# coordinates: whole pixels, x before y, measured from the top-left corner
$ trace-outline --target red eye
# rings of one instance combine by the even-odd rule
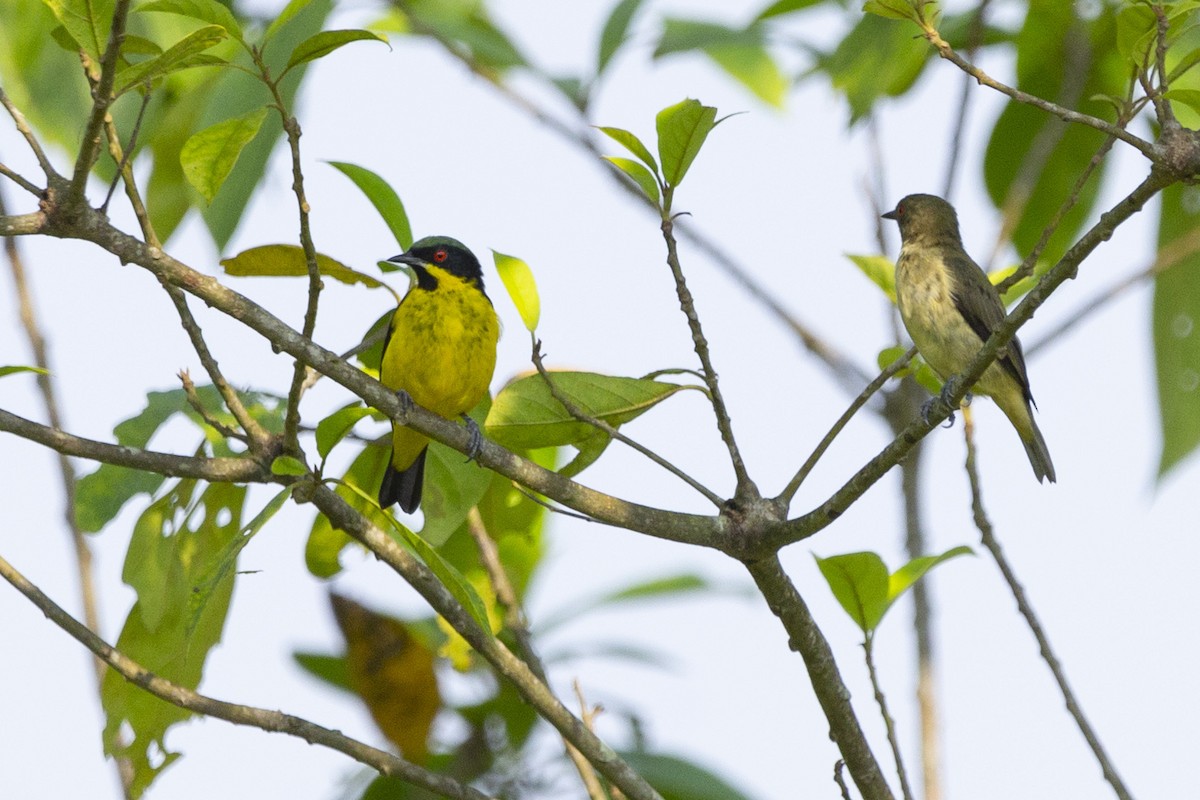
[[[904,215],[905,209],[902,204],[897,206],[896,211],[896,215],[899,217]]]
[[[442,263],[447,259],[448,255],[447,251],[443,249],[435,251],[434,257],[434,261],[438,263]]]

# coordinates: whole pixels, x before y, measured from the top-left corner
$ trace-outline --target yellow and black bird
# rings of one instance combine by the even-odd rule
[[[466,414],[480,402],[488,392],[495,365],[499,323],[491,302],[484,290],[481,265],[471,251],[455,239],[439,236],[418,240],[406,252],[387,260],[411,267],[417,279],[392,316],[381,362],[380,381],[400,396],[449,419],[462,415],[471,431],[473,456],[482,444],[478,426]],[[406,426],[393,425],[392,456],[379,490],[379,503],[384,509],[397,502],[405,512],[414,513],[421,501],[428,437]]]
[[[925,361],[947,382],[962,374],[1006,316],[999,293],[982,270],[963,249],[955,208],[940,197],[917,193],[903,198],[894,210],[882,216],[898,223],[903,244],[896,266],[895,281],[898,307],[905,326]],[[1016,429],[1038,480],[1056,482],[1056,474],[1044,439],[1032,415],[1033,400],[1020,341],[1014,337],[973,387],[974,391],[992,398]]]

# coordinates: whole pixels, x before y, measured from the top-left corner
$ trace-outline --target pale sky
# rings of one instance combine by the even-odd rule
[[[344,48],[314,67],[299,100],[306,174],[317,249],[363,270],[396,246],[363,197],[324,160],[355,161],[390,179],[408,208],[415,235],[453,234],[479,254],[504,328],[493,389],[530,366],[526,333],[491,266],[488,247],[526,259],[539,281],[543,313],[539,330],[550,365],[624,375],[698,365],[674,293],[656,220],[628,201],[599,164],[532,120],[427,42],[400,40],[393,47],[365,43]],[[1150,286],[1133,290],[1030,359],[1029,374],[1060,483],[1038,486],[1013,431],[989,400],[974,403],[986,508],[1087,712],[1132,792],[1144,798],[1194,796],[1180,769],[1200,747],[1193,592],[1198,462],[1194,457],[1156,486],[1159,439],[1150,330]],[[651,748],[697,760],[756,798],[836,797],[831,771],[837,755],[800,660],[740,566],[724,556],[557,516],[549,522],[548,555],[528,601],[533,625],[575,600],[657,576],[694,571],[735,590],[726,595],[596,612],[542,640],[543,655],[619,641],[669,654],[669,670],[594,657],[552,664],[551,682],[566,698],[576,678],[590,701],[605,704],[598,732],[619,749],[628,743],[625,714],[639,716]],[[764,106],[699,56],[648,60],[659,18],[673,13],[742,23],[765,3],[651,3],[599,93],[594,122],[628,128],[651,142],[656,111],[689,96],[736,116],[715,130],[677,195],[677,205],[802,320],[873,373],[877,351],[893,343],[887,302],[842,254],[877,252],[864,183],[876,180],[864,129],[846,130],[847,106],[820,77],[799,84],[782,113]],[[961,423],[926,440],[924,500],[931,553],[966,543],[980,551],[934,572],[946,798],[1106,797],[1108,791],[971,521]],[[175,388],[178,369],[203,372],[154,277],[81,243],[22,240],[70,432],[108,441],[114,424],[142,409],[146,390]],[[221,699],[286,711],[382,745],[365,709],[292,666],[290,652],[341,648],[323,584],[304,570],[303,547],[313,511],[292,506],[247,547],[223,641],[209,659],[201,691]],[[765,494],[777,493],[850,401],[823,365],[713,264],[685,242],[680,253],[749,468]],[[100,752],[101,719],[86,652],[7,586],[0,586],[4,658],[0,660],[0,794],[9,797],[118,797],[114,770]],[[150,798],[266,797],[329,800],[363,769],[342,755],[280,735],[200,719],[173,729],[167,743],[186,754],[153,785]],[[861,658],[860,634],[834,601],[811,557],[874,549],[895,569],[903,562],[898,472],[894,472],[823,533],[783,552],[785,565],[829,639],[885,774],[893,768]],[[0,466],[10,499],[0,507],[0,553],[68,610],[79,606],[54,454],[7,435],[0,439]],[[913,191],[940,192],[961,74],[950,63],[934,62],[903,107],[885,104],[879,118],[886,190],[892,202]],[[548,71],[577,72],[593,62],[599,28],[610,2],[494,2],[497,20]],[[732,473],[702,395],[684,392],[630,425],[626,431],[722,494],[732,492]],[[254,245],[294,240],[297,227],[287,161],[281,150],[231,246],[218,255],[193,217],[168,246],[196,269],[216,274],[218,259]],[[1100,248],[1020,333],[1028,348],[1090,298],[1150,261],[1153,214],[1145,213]],[[953,194],[968,250],[984,259],[999,221],[981,189],[980,152],[1001,105],[995,93],[977,87],[967,133],[966,160]],[[672,509],[711,512],[704,499],[627,448],[615,445],[580,480],[619,497]],[[900,602],[877,636],[877,657],[911,775],[919,771],[908,602]],[[285,393],[292,362],[248,341],[236,324],[192,303],[216,355],[233,383]],[[793,515],[819,504],[889,440],[885,426],[864,412],[844,432],[796,497]],[[114,641],[134,596],[119,580],[130,527],[143,506],[137,501],[93,540],[106,639]],[[328,281],[316,339],[333,350],[346,349],[385,308],[387,296]],[[335,588],[393,614],[426,614],[415,593],[375,561],[347,550]],[[303,281],[226,280],[298,328],[303,310]],[[0,292],[0,365],[30,363],[7,276]],[[1108,208],[1145,175],[1142,157],[1118,144],[1100,202]],[[0,379],[0,408],[44,420],[30,376]],[[304,402],[308,422],[352,399],[341,387],[322,383]],[[0,155],[27,177],[38,175],[17,134],[0,122]],[[832,17],[817,15],[794,26],[802,39],[829,42]],[[194,430],[177,424],[152,442],[159,449],[195,447]],[[581,796],[545,735],[542,751],[566,796]],[[515,86],[555,113],[568,113],[557,97],[520,78]],[[354,27],[371,19],[359,3],[336,13],[326,27]],[[3,186],[10,209],[27,211],[27,197]],[[983,67],[1007,80],[1012,64],[992,58]],[[446,714],[436,732],[450,742],[458,728]],[[132,218],[119,202],[113,216],[132,232]],[[269,489],[251,493],[254,512],[272,495]]]

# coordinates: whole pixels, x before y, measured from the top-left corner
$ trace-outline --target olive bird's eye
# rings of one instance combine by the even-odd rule
[[[434,254],[434,261],[438,263],[442,263],[447,259],[448,255],[447,251],[443,249],[438,249]]]

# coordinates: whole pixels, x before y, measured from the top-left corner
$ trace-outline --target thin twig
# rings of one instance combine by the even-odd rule
[[[1101,767],[1104,778],[1109,782],[1119,800],[1132,800],[1132,796],[1119,776],[1071,689],[1066,676],[1045,632],[1011,566],[1005,557],[983,505],[981,487],[976,462],[976,450],[973,434],[973,419],[968,406],[963,409],[964,423],[963,428],[967,451],[966,468],[971,488],[973,518],[981,536],[981,542],[993,557],[1017,604],[1019,610],[1038,643],[1040,653],[1053,675],[1063,696],[1068,711],[1075,721]]]
[[[664,202],[665,211],[662,220],[661,229],[667,248],[667,262],[674,279],[680,306],[687,320],[692,337],[694,349],[700,361],[721,437],[727,447],[737,482],[735,499],[751,499],[759,497],[758,491],[748,474],[733,433],[731,420],[721,392],[717,373],[713,365],[707,342],[695,306],[693,297],[687,285],[678,256],[676,240],[673,231],[674,222],[670,215],[672,187],[667,187]]]
[[[850,693],[843,681],[830,646],[811,614],[806,604],[782,566],[776,553],[765,559],[744,563],[772,612],[778,617],[788,635],[789,647],[801,655],[819,703],[830,725],[830,736],[837,746],[864,800],[893,800],[893,795],[858,721],[850,701]]]
[[[227,439],[233,439],[244,443],[248,441],[248,436],[222,423],[210,414],[198,395],[194,384],[187,370],[181,370],[177,376],[180,380],[188,404],[202,419],[207,424],[223,437]]]
[[[467,526],[497,599],[505,613],[505,627],[512,633],[519,654],[538,678],[548,685],[547,675],[544,664],[534,646],[525,614],[516,591],[501,560],[496,542],[490,537],[477,507],[471,509],[467,518]],[[563,742],[566,753],[576,768],[591,800],[607,800],[595,770],[579,750],[564,738]],[[592,731],[590,716],[580,694],[583,724]],[[580,690],[576,684],[577,696]]]
[[[42,188],[34,184],[16,172],[0,162],[0,176],[7,177],[23,189],[35,196],[40,196],[43,192]]]
[[[0,86],[0,102],[13,120],[16,128],[25,140],[47,179],[58,176],[27,121],[23,114],[13,103]],[[28,188],[33,185],[22,182],[23,187]],[[37,188],[36,193],[40,195],[42,190]]]
[[[1156,164],[1162,162],[1162,155],[1153,143],[1142,139],[1107,121],[1071,110],[1054,103],[1001,83],[959,55],[940,35],[936,30],[930,27],[925,29],[925,37],[938,51],[940,56],[954,64],[979,82],[1019,102],[1033,106],[1054,115],[1067,122],[1081,124],[1111,135],[1132,146]]]
[[[835,782],[838,786],[843,800],[852,800],[849,790],[844,778],[845,760],[839,759],[835,762],[833,776]]]
[[[898,372],[910,363],[918,351],[913,347],[887,367],[866,387],[861,391],[826,434],[776,500],[786,505],[790,503],[796,492],[824,453],[852,418],[882,386]]]
[[[235,724],[259,728],[265,731],[283,733],[338,751],[388,776],[396,777],[444,796],[466,800],[487,800],[488,796],[444,775],[428,771],[393,754],[377,749],[301,718],[281,712],[226,702],[206,696],[154,674],[107,643],[57,605],[0,556],[0,575],[31,601],[53,622],[94,653],[125,679],[170,704],[207,716],[219,718]]]
[[[960,162],[970,101],[974,94],[971,90],[971,76],[964,75],[952,134],[943,193],[943,198],[951,199],[958,166]],[[981,0],[973,15],[967,35],[967,59],[973,60],[981,43],[985,27],[985,15],[991,0]],[[925,800],[935,800],[928,796],[928,789]]]
[[[101,132],[114,99],[113,90],[121,46],[124,40],[126,23],[132,0],[116,0],[113,12],[109,38],[99,66],[99,75],[92,90],[93,105],[84,133],[71,180],[70,193],[73,198],[82,199],[85,195],[87,179],[99,156],[101,145]]]
[[[16,238],[5,238],[5,249],[9,263],[19,307],[19,316],[33,355],[34,365],[46,371],[36,378],[50,427],[61,431],[64,427],[55,390],[46,342],[37,318],[33,296],[26,277],[23,260]],[[56,453],[64,494],[63,518],[74,550],[83,619],[89,630],[100,633],[100,612],[93,565],[93,555],[87,536],[80,526],[76,512],[76,472],[70,459],[64,453]],[[132,795],[133,767],[128,758],[116,757],[116,767],[122,790],[127,797]],[[98,686],[102,683],[105,667],[100,658],[94,658],[94,664]],[[0,215],[7,214],[3,195],[0,191]]]
[[[863,644],[866,664],[873,689],[875,699],[879,707],[885,724],[886,734],[894,758],[904,800],[913,800],[913,796],[909,785],[906,771],[896,735],[894,720],[889,711],[884,693],[878,679],[878,675],[873,656],[873,637],[869,632]]]
[[[176,308],[181,323],[189,338],[194,349],[210,379],[230,412],[244,431],[251,449],[266,447],[271,436],[248,411],[237,393],[225,378],[209,349],[199,326],[191,312],[183,291],[167,281],[160,281]],[[243,438],[237,434],[230,432],[222,435]],[[214,428],[221,430],[222,426],[214,424]]]
[[[541,349],[542,342],[534,338],[531,359],[554,399],[558,401],[573,418],[597,429],[614,439],[627,445],[686,483],[704,496],[718,508],[722,507],[725,501],[719,496],[667,460],[643,445],[627,436],[604,420],[590,415],[578,406],[558,388],[550,373],[544,367]]]

